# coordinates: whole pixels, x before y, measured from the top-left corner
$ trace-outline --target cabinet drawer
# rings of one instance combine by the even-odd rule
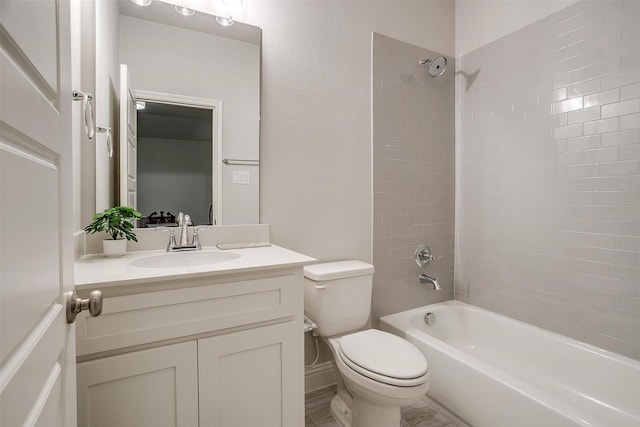
[[[207,283],[194,284],[187,281],[178,283],[179,288],[124,296],[106,297],[103,303],[103,313],[98,317],[90,317],[84,312],[79,315],[77,321],[77,356],[84,355],[229,328],[296,315],[296,310],[300,308],[301,276],[297,271],[286,274],[265,278],[209,279]]]

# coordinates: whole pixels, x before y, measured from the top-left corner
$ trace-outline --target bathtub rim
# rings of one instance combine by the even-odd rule
[[[384,321],[391,323],[388,319],[405,318],[415,313],[419,313],[430,307],[460,307],[466,310],[480,312],[494,319],[506,319],[513,322],[537,334],[549,334],[552,339],[589,352],[608,359],[617,361],[635,369],[640,369],[640,361],[625,355],[613,352],[559,333],[554,331],[537,326],[505,315],[458,300],[453,299],[395,313],[379,317],[380,322]],[[417,329],[409,323],[406,324],[410,327]]]

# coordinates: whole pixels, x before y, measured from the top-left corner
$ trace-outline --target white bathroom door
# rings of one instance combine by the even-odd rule
[[[137,210],[137,109],[131,86],[130,76],[127,65],[121,63],[120,74],[120,165],[120,204],[128,206]]]
[[[68,0],[1,0],[0,5],[0,313],[0,425],[8,427],[19,426],[67,427],[76,425],[75,327],[66,323],[65,296],[73,288],[73,208],[72,175],[71,110],[70,8]]]

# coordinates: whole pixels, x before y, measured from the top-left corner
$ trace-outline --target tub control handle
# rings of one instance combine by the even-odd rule
[[[424,267],[429,264],[430,261],[437,260],[442,258],[442,256],[435,257],[432,253],[430,248],[427,244],[423,244],[418,246],[415,252],[415,260],[416,264],[420,267]]]

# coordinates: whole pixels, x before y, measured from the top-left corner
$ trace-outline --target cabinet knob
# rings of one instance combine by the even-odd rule
[[[98,316],[102,313],[103,299],[102,292],[99,290],[92,291],[88,299],[84,299],[78,298],[75,289],[67,298],[66,311],[67,323],[74,323],[76,318],[77,314],[87,309],[92,317]]]

